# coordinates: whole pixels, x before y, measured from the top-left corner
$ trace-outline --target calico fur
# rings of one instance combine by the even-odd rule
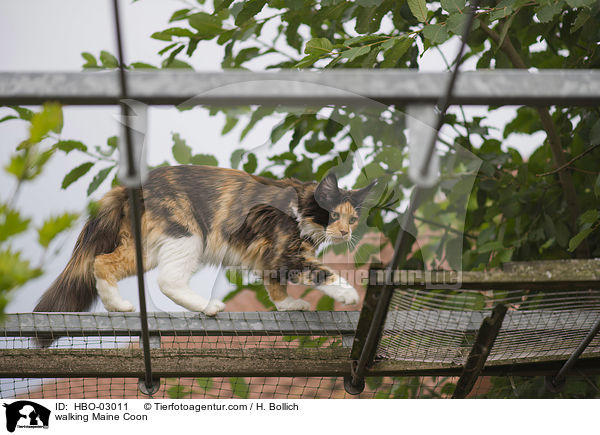
[[[226,266],[244,266],[262,273],[269,296],[279,310],[308,310],[308,302],[288,297],[286,290],[287,281],[298,282],[315,287],[344,304],[356,304],[359,300],[357,290],[316,258],[315,250],[321,243],[349,241],[357,225],[361,207],[372,185],[360,190],[348,191],[338,189],[336,175],[330,174],[319,184],[290,179],[274,180],[231,169],[188,165],[163,167],[152,171],[142,189],[143,209],[141,220],[143,237],[143,255],[146,270],[158,268],[158,285],[164,294],[186,309],[213,315],[224,309],[224,304],[216,300],[207,301],[189,287],[189,280],[202,264],[222,264]],[[134,311],[133,305],[120,296],[117,285],[119,280],[135,274],[135,252],[132,234],[127,189],[117,186],[102,198],[98,215],[88,220],[78,239],[71,258],[65,269],[42,297],[35,309],[39,312],[58,311],[87,311],[98,295],[108,311]]]

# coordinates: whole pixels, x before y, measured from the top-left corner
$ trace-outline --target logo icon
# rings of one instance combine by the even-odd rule
[[[9,432],[14,432],[16,428],[48,428],[51,411],[43,406],[31,401],[22,400],[7,404],[2,404],[6,409],[6,427]]]

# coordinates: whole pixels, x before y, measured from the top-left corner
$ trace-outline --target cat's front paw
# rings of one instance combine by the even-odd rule
[[[342,277],[338,277],[334,282],[317,286],[317,289],[331,297],[337,301],[347,305],[353,305],[358,304],[360,298],[357,290],[353,287]]]
[[[310,304],[302,299],[295,299],[288,296],[287,298],[281,301],[275,302],[274,303],[278,311],[306,311],[310,310]]]
[[[105,308],[110,312],[134,312],[135,308],[133,304],[126,300],[121,299],[119,300],[112,300],[108,303],[104,304]]]
[[[215,299],[211,300],[210,300],[206,307],[205,307],[203,311],[206,315],[210,316],[214,316],[219,312],[223,311],[225,308],[225,304],[221,301]]]

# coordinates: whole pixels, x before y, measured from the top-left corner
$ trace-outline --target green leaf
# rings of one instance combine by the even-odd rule
[[[21,260],[20,256],[21,252],[14,252],[8,249],[0,252],[0,292],[4,292],[23,285],[28,281],[41,275],[43,270],[36,268],[31,268],[29,260]]]
[[[213,383],[212,378],[197,378],[196,381],[199,387],[203,389],[206,392],[210,391],[213,387]]]
[[[414,41],[410,38],[400,38],[394,40],[392,47],[384,52],[384,59],[380,66],[383,68],[391,68],[395,67],[397,63],[408,50],[412,45]]]
[[[294,65],[295,68],[304,68],[312,66],[313,64],[319,60],[320,60],[320,56],[313,54],[306,56],[299,61],[299,62]]]
[[[434,44],[440,44],[446,41],[450,36],[445,26],[438,24],[429,24],[424,27],[423,32],[424,37]]]
[[[29,109],[24,108],[19,106],[8,106],[17,112],[19,116],[19,118],[27,121],[31,121],[34,115],[34,112]]]
[[[178,163],[183,164],[189,164],[192,156],[192,149],[186,143],[184,139],[182,139],[178,133],[173,133],[172,137],[174,144],[172,147],[172,152],[173,156]]]
[[[103,67],[108,68],[117,68],[118,66],[118,61],[116,57],[110,53],[104,50],[100,52],[100,60],[102,64]]]
[[[58,149],[68,154],[69,153],[74,150],[84,151],[83,152],[87,151],[87,148],[82,142],[73,140],[63,140],[65,141],[60,141],[55,144],[54,146]]]
[[[221,132],[221,135],[225,135],[231,131],[237,124],[238,122],[238,118],[234,116],[228,116],[227,115],[225,124]]]
[[[84,175],[91,169],[94,164],[93,162],[87,162],[70,171],[64,178],[62,182],[62,189],[65,189],[74,182],[76,181]]]
[[[441,5],[444,10],[450,13],[459,12],[466,8],[466,4],[465,0],[441,0]]]
[[[188,388],[181,385],[177,385],[171,387],[167,389],[167,394],[169,398],[176,399],[181,399],[190,395],[192,391]]]
[[[192,38],[196,36],[191,30],[185,28],[175,27],[173,28],[169,28],[162,31],[154,33],[151,37],[155,39],[166,41],[171,41],[172,36],[181,37],[185,37]]]
[[[153,39],[164,41],[172,41],[172,35],[166,33],[160,32],[154,32],[151,36],[152,40]]]
[[[477,251],[480,253],[485,253],[498,250],[505,248],[504,247],[501,241],[492,241],[485,243],[482,245],[478,247]]]
[[[593,232],[595,228],[591,227],[584,229],[577,234],[569,240],[569,244],[568,251],[572,252],[581,244],[584,239],[588,237],[589,234]]]
[[[464,34],[465,27],[468,21],[468,15],[464,13],[456,13],[449,16],[446,21],[446,26],[449,31],[455,34],[460,35]],[[480,24],[480,20],[476,19],[473,22],[472,31],[478,28]]]
[[[12,115],[8,115],[0,119],[0,123],[10,120],[15,119],[20,119],[16,116]]]
[[[165,61],[163,61],[162,66],[164,68],[187,69],[193,69],[193,67],[189,64],[185,62],[178,59],[165,59]]]
[[[218,166],[218,160],[213,156],[209,154],[196,154],[191,157],[190,162],[192,164],[197,165]]]
[[[237,149],[232,152],[230,159],[232,169],[237,169],[246,151],[243,149]]]
[[[380,6],[383,2],[385,0],[357,0],[356,3],[361,6],[366,7]]]
[[[582,223],[595,223],[599,218],[599,214],[598,210],[594,209],[590,209],[585,212],[579,217],[579,221]]]
[[[34,114],[31,119],[30,134],[28,141],[31,143],[38,143],[51,131],[58,133],[62,130],[63,122],[63,118],[62,107],[56,103],[45,103],[42,111]]]
[[[257,15],[263,8],[266,4],[268,0],[248,0],[243,2],[242,8],[239,12],[235,18],[235,25],[240,26],[249,20]]]
[[[94,177],[88,187],[87,192],[87,196],[89,196],[96,190],[107,177],[111,171],[116,167],[114,166],[110,166],[110,167],[100,170]]]
[[[354,255],[354,263],[356,267],[360,267],[370,262],[371,256],[381,251],[381,246],[366,243],[362,243],[356,251]]]
[[[371,47],[367,46],[363,46],[361,47],[355,47],[345,51],[341,53],[341,58],[347,58],[349,63],[350,62],[351,62],[358,57],[368,54],[371,48]]]
[[[240,140],[243,140],[249,132],[256,124],[258,122],[267,116],[271,115],[275,109],[274,107],[264,106],[260,106],[254,110],[248,123],[244,128],[240,134]]]
[[[587,9],[583,9],[579,11],[577,16],[571,28],[570,33],[572,34],[574,33],[582,27],[583,27],[586,22],[588,21],[591,16],[590,12]]]
[[[18,210],[9,209],[5,204],[0,207],[0,242],[4,242],[10,237],[27,230],[31,219],[23,219]]]
[[[130,64],[130,67],[136,69],[159,69],[155,66],[147,63],[139,62],[134,62]]]
[[[187,8],[185,9],[181,9],[174,12],[169,20],[169,22],[179,21],[180,20],[184,20],[187,16],[187,15],[190,11],[191,10]]]
[[[26,169],[27,171],[25,155],[21,154],[16,154],[11,157],[10,163],[4,167],[7,173],[14,175],[17,179],[21,180],[26,178]]]
[[[506,17],[514,12],[513,6],[515,5],[515,0],[503,0],[497,4],[494,9],[496,9],[489,14],[489,20],[494,21]]]
[[[323,295],[319,300],[317,303],[316,307],[316,311],[333,311],[335,302],[334,299],[329,296],[325,295]]]
[[[600,198],[600,173],[596,179],[594,186],[594,192],[595,196]]]
[[[413,15],[421,22],[427,22],[427,14],[428,12],[426,4],[426,0],[408,0],[408,5]]]
[[[557,2],[552,2],[536,10],[536,15],[540,22],[543,23],[550,22],[557,15],[561,13],[562,9],[563,1],[559,1]]]
[[[248,173],[253,173],[256,171],[257,167],[257,159],[254,153],[249,153],[247,156],[247,161],[243,166],[244,171]]]
[[[198,36],[204,39],[210,39],[218,35],[223,31],[222,27],[222,23],[221,19],[215,16],[208,14],[204,12],[199,12],[194,14],[189,17],[188,21],[191,26],[198,31]]]
[[[214,6],[215,12],[218,12],[223,9],[229,8],[233,0],[215,0],[214,2]]]
[[[112,148],[116,148],[118,144],[118,137],[116,136],[112,136],[107,139],[107,145],[111,147]]]
[[[244,378],[234,377],[229,377],[229,381],[234,395],[240,398],[246,399],[249,397],[250,389],[246,382]]]
[[[96,58],[90,53],[88,52],[82,52],[81,55],[86,61],[86,62],[83,66],[83,68],[97,68],[98,66]]]
[[[48,218],[38,230],[38,241],[41,246],[47,248],[51,242],[58,234],[70,228],[79,217],[77,214],[65,213],[62,215]]]
[[[316,38],[308,41],[306,44],[304,52],[305,54],[322,56],[320,55],[328,54],[332,51],[333,47],[332,43],[326,38]]]
[[[305,144],[306,151],[313,153],[317,153],[321,155],[325,155],[326,154],[333,149],[334,145],[332,141],[324,140],[319,140],[310,142],[308,140]]]
[[[597,1],[598,0],[566,0],[567,4],[572,8],[576,8],[585,7],[591,8]]]

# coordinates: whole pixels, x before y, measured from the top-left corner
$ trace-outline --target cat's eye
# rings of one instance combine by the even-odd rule
[[[340,217],[339,213],[335,212],[331,212],[331,218],[334,220],[336,220],[340,218]]]
[[[356,223],[357,219],[357,217],[352,217],[349,219],[349,223],[352,224]]]

